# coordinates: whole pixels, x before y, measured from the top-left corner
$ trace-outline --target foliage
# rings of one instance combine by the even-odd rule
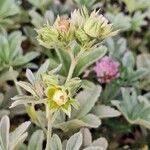
[[[2,0],[0,3],[0,24],[1,28],[3,26],[5,26],[11,25],[15,22],[10,18],[18,14],[19,12],[19,8],[15,1],[16,0]]]
[[[21,49],[21,44],[23,40],[23,37],[21,33],[22,32],[16,31],[14,32],[13,32],[9,35],[5,32],[0,34],[0,61],[1,65],[0,68],[0,72],[3,72],[9,69],[10,66],[18,68],[19,67],[27,65],[27,63],[34,59],[35,58],[39,55],[37,52],[30,52],[24,55],[23,54],[22,47]]]
[[[0,3],[0,119],[0,149],[5,150],[93,150],[136,149],[143,150],[149,147],[150,111],[150,106],[149,102],[150,96],[150,56],[149,52],[150,30],[149,24],[150,18],[150,4],[149,0],[123,0],[119,1],[107,0],[89,0],[28,0],[24,1],[12,0],[1,0]]]
[[[132,91],[131,92],[124,89],[122,89],[122,91],[123,101],[112,101],[113,105],[115,105],[122,113],[128,121],[132,124],[138,124],[143,126],[147,128],[150,128],[150,110],[150,104],[148,99],[147,99],[143,96],[137,96],[136,92],[134,90]]]

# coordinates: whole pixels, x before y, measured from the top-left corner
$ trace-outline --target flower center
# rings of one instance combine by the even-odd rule
[[[53,97],[53,100],[60,106],[66,103],[67,101],[67,97],[66,93],[60,90],[56,91]]]

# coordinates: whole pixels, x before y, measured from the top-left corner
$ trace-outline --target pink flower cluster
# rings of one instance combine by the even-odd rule
[[[96,64],[93,69],[94,69],[95,72],[97,76],[99,82],[104,83],[108,83],[112,80],[118,77],[119,77],[120,73],[119,75],[119,68],[120,64],[115,60],[107,56],[104,57],[98,61],[97,60]]]

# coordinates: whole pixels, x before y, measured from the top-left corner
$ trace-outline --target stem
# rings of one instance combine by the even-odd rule
[[[50,150],[50,142],[52,134],[52,127],[55,120],[57,116],[57,111],[52,115],[50,111],[48,111],[47,120],[48,120],[47,131],[47,138],[46,149],[44,150]]]
[[[71,58],[71,63],[68,75],[66,81],[66,83],[71,79],[76,65],[76,62],[74,57],[72,53],[69,53]]]
[[[51,118],[51,114],[49,110],[48,114],[47,118],[48,116],[47,120],[48,119],[47,132],[47,138],[46,149],[44,150],[50,150],[50,143],[52,131],[52,125]]]

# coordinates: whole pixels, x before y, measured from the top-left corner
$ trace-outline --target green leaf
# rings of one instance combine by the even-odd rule
[[[87,52],[85,52],[85,53],[79,60],[75,68],[74,72],[74,76],[78,76],[82,74],[84,70],[99,59],[105,55],[107,50],[105,46],[101,46],[101,47],[93,49]]]
[[[51,143],[50,146],[52,150],[62,150],[62,146],[61,141],[58,135],[54,134],[51,139]]]
[[[79,133],[76,133],[72,136],[70,137],[67,143],[66,150],[79,150],[81,146],[82,142],[82,136],[81,132],[77,132]]]
[[[31,137],[29,141],[28,147],[27,150],[43,150],[43,147],[44,135],[42,130],[38,130],[34,132]]]

